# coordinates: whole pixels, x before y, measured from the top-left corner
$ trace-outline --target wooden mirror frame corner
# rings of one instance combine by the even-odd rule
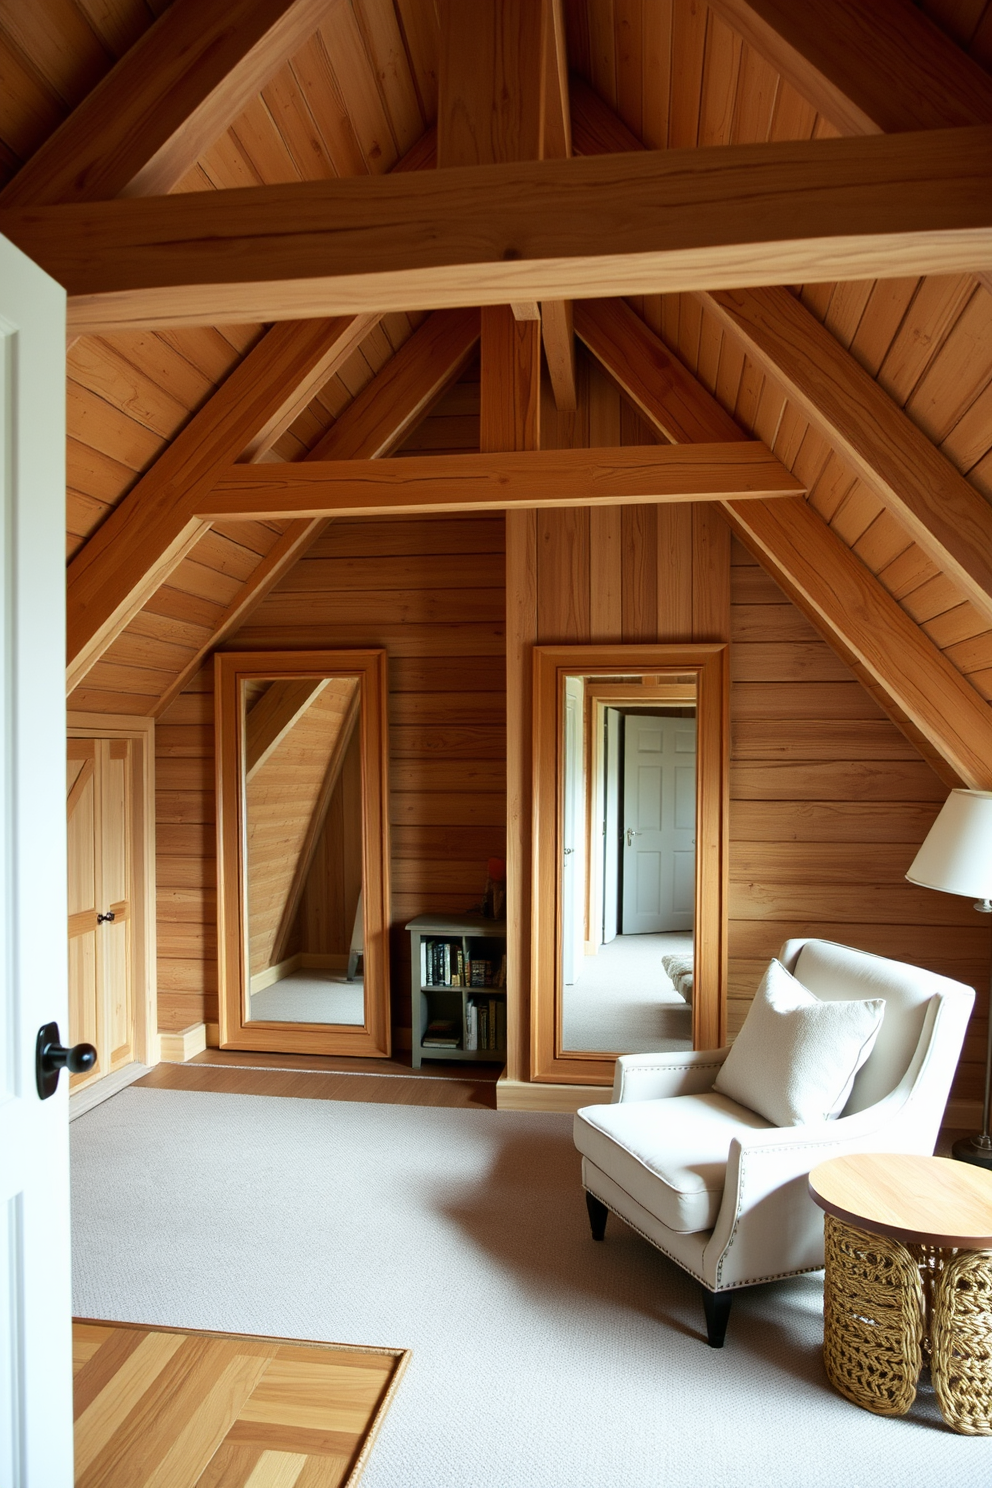
[[[214,657],[219,1025],[221,1048],[291,1053],[389,1057],[391,1050],[391,1014],[390,1010],[387,677],[387,653],[380,649],[321,651],[218,652]],[[254,679],[324,676],[357,676],[361,687],[360,730],[363,810],[363,884],[365,1023],[361,1025],[245,1021],[243,990],[247,969],[244,963],[244,864],[242,826],[244,807],[241,683]]]
[[[563,755],[563,677],[614,672],[694,675],[696,680],[697,752],[696,826],[697,840],[694,928],[695,958],[692,1021],[694,1049],[722,1047],[726,1030],[729,819],[729,647],[728,643],[691,644],[679,645],[538,646],[533,649],[533,754],[531,1004],[531,1078],[538,1082],[609,1086],[613,1081],[617,1052],[561,1050],[561,907],[559,880],[563,828],[560,771]]]

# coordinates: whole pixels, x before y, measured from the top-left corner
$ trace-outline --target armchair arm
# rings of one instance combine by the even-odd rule
[[[823,1215],[808,1194],[808,1172],[820,1162],[849,1153],[873,1151],[922,1151],[918,1126],[903,1088],[874,1106],[846,1118],[799,1127],[759,1129],[731,1141],[722,1206],[702,1259],[706,1284],[718,1289],[816,1268],[823,1265]]]
[[[624,1055],[617,1058],[613,1091],[613,1102],[656,1099],[701,1093],[711,1089],[717,1074],[729,1051],[729,1047],[716,1050]]]

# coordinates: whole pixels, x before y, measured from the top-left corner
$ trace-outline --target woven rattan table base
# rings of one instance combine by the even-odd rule
[[[934,1391],[944,1419],[954,1430],[968,1434],[992,1435],[992,1252],[961,1252],[931,1247],[908,1247],[895,1239],[862,1231],[827,1213],[825,1220],[824,1362],[831,1384],[851,1401],[879,1415],[902,1415],[913,1402],[924,1357],[929,1354]]]

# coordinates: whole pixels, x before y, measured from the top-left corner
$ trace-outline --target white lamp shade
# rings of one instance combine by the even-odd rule
[[[992,792],[957,789],[951,793],[936,819],[906,875],[911,882],[927,887],[979,899],[992,899]]]

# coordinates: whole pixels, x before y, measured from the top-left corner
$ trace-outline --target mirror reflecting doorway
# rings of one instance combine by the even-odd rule
[[[569,1051],[617,1049],[626,1052],[658,1052],[692,1048],[693,931],[695,903],[696,763],[696,688],[694,676],[570,675],[563,678],[563,729],[561,906],[562,1050]]]

